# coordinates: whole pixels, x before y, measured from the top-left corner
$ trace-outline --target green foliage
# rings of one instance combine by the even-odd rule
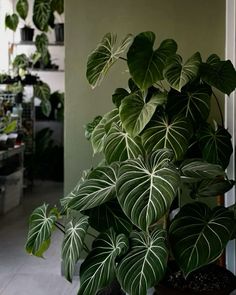
[[[198,51],[183,62],[182,58],[177,52],[177,43],[171,39],[164,40],[155,50],[155,35],[151,32],[144,32],[131,39],[129,34],[121,44],[117,45],[116,36],[110,33],[106,34],[99,45],[89,56],[87,66],[87,77],[92,88],[99,85],[112,65],[119,59],[126,63],[131,77],[126,88],[117,88],[111,97],[115,108],[101,117],[97,117],[86,126],[86,136],[91,142],[93,153],[103,153],[103,163],[85,173],[71,193],[61,200],[61,214],[66,215],[67,223],[63,250],[67,279],[72,281],[74,265],[78,259],[82,248],[86,247],[84,240],[88,225],[99,232],[99,236],[94,240],[93,245],[80,269],[81,284],[78,295],[94,295],[112,282],[116,278],[124,291],[132,295],[147,295],[147,289],[158,283],[165,274],[169,254],[175,260],[186,276],[195,270],[214,261],[220,256],[229,240],[235,238],[235,217],[232,209],[219,206],[212,208],[200,201],[229,191],[235,184],[235,180],[229,180],[225,171],[232,153],[231,135],[224,127],[217,124],[213,128],[208,121],[213,87],[229,95],[236,87],[235,70],[230,61],[221,61],[217,55],[213,54],[204,63]],[[170,213],[174,200],[181,200],[183,191],[187,191],[192,198],[191,202],[179,208],[179,212],[174,219],[170,220]],[[82,214],[85,222],[81,227],[81,221],[73,217]],[[127,48],[127,58],[122,56]]]
[[[41,33],[41,34],[36,36],[35,43],[35,47],[36,45],[37,52],[39,52],[41,56],[41,58],[44,64],[47,65],[48,61],[48,47],[49,41],[47,35],[45,33]]]
[[[36,0],[34,1],[33,12],[33,22],[37,29],[38,29],[43,32],[48,30],[48,25],[51,14],[51,10],[50,1],[46,0]]]
[[[11,30],[15,32],[17,28],[19,22],[19,18],[17,14],[15,13],[11,14],[13,15],[6,15],[5,18],[5,27],[10,29]]]
[[[51,8],[53,12],[56,11],[59,15],[60,13],[60,15],[64,13],[64,0],[51,0]]]
[[[24,20],[26,20],[26,19],[28,15],[29,5],[28,0],[18,0],[16,6],[16,10],[20,17]]]

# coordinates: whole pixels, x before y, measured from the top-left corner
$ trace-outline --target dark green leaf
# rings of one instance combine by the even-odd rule
[[[215,54],[211,54],[207,59],[206,63],[213,66],[218,64],[220,62],[220,58],[219,56]]]
[[[16,6],[16,10],[20,17],[24,20],[26,20],[28,13],[29,7],[28,0],[18,0]]]
[[[186,205],[182,208],[173,221],[170,227],[169,233],[170,241],[174,257],[186,276],[193,271],[216,260],[222,253],[227,243],[230,239],[234,224],[233,213],[223,207],[216,207],[211,210],[205,203],[195,202]]]
[[[34,97],[36,97],[43,101],[49,100],[50,98],[51,91],[49,85],[47,83],[41,82],[41,83],[34,85]]]
[[[64,13],[64,0],[52,0],[51,3],[51,7],[52,11],[56,11],[57,13],[61,15],[62,14]]]
[[[116,107],[119,108],[120,105],[123,99],[129,95],[129,92],[126,90],[122,88],[118,88],[114,91],[116,92],[112,95],[112,100]]]
[[[201,128],[197,134],[197,138],[199,142],[200,147],[204,159],[209,162],[221,165],[224,169],[228,166],[230,158],[231,155],[233,150],[231,140],[231,136],[227,130],[220,126],[218,126],[216,130],[209,124],[206,124]]]
[[[166,232],[163,230],[154,230],[150,235],[146,233],[140,232],[132,232],[130,239],[130,248],[128,252],[122,259],[118,266],[117,276],[122,288],[130,295],[147,295],[147,289],[158,283],[162,278],[165,272],[167,263],[168,255],[168,251],[166,245]]]
[[[40,105],[41,107],[42,113],[47,117],[49,117],[50,113],[51,115],[52,107],[51,102],[49,100],[45,99],[46,100],[42,100]]]
[[[5,27],[10,29],[15,32],[17,28],[19,21],[18,15],[14,13],[11,15],[6,15],[5,20]]]
[[[96,240],[94,241],[92,250],[86,258],[81,266],[80,273],[80,287],[78,295],[88,295],[97,294],[98,291],[107,286],[115,279],[116,273],[116,258],[126,252],[128,248],[128,239],[122,234],[116,235],[114,231],[110,230],[108,232],[100,234]]]
[[[177,45],[175,41],[171,39],[164,40],[160,46],[157,50],[153,50],[153,47],[155,39],[155,34],[149,31],[148,32],[144,32],[136,36],[132,44],[129,49],[127,56],[129,69],[131,75],[136,84],[143,90],[145,90],[159,80],[163,80],[163,70],[165,65],[166,59],[176,53]]]
[[[42,34],[37,35],[35,41],[35,45],[37,50],[41,55],[41,56],[44,61],[44,58],[47,54],[49,41],[47,35],[44,33],[40,33]]]
[[[33,12],[33,20],[35,27],[41,31],[47,31],[48,29],[48,25],[51,13],[51,10],[50,1],[46,0],[36,0],[34,1]]]
[[[102,116],[96,116],[92,122],[85,125],[85,137],[89,140],[90,140],[92,133],[96,126],[98,125],[102,118]]]
[[[18,69],[22,69],[26,70],[29,64],[29,61],[27,56],[25,55],[27,54],[21,54],[17,55],[14,59],[13,64],[12,62],[13,68],[20,70]]]
[[[175,55],[169,58],[168,58],[164,72],[164,76],[171,87],[177,90],[177,91],[181,91],[181,90],[183,86],[197,78],[199,71],[199,70],[201,63],[201,57],[199,52],[197,52],[187,60],[183,66],[182,63],[182,59],[179,55]]]

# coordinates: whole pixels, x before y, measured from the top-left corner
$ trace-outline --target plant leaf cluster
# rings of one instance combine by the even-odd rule
[[[232,152],[231,135],[222,125],[212,126],[208,121],[211,99],[215,87],[225,94],[230,94],[236,88],[236,72],[230,61],[224,61],[212,54],[205,63],[199,52],[194,53],[185,61],[177,52],[177,43],[171,39],[163,40],[155,50],[155,36],[153,32],[144,32],[133,38],[129,34],[119,46],[116,36],[110,33],[106,34],[98,46],[89,56],[87,67],[87,77],[92,88],[99,85],[112,65],[120,59],[127,64],[130,75],[127,88],[119,88],[115,90],[112,99],[115,108],[87,125],[86,134],[91,143],[94,153],[103,153],[104,159],[102,163],[86,172],[71,193],[62,199],[57,221],[51,212],[46,213],[46,207],[39,207],[45,211],[37,225],[31,220],[26,249],[40,250],[48,240],[52,229],[60,219],[64,218],[62,256],[67,280],[72,281],[75,266],[84,248],[89,252],[81,266],[80,273],[81,284],[78,295],[94,295],[117,279],[124,291],[132,295],[147,295],[147,289],[158,283],[164,277],[169,257],[175,259],[186,277],[193,271],[216,260],[222,253],[228,241],[235,236],[235,217],[233,211],[223,206],[210,207],[203,202],[206,198],[215,197],[226,192],[232,188],[235,182],[227,177],[225,169],[228,165]],[[183,187],[187,189],[187,194],[191,201],[178,209],[177,215],[171,220],[170,215],[173,202],[182,198]],[[99,232],[90,249],[86,246],[85,237],[91,227]],[[48,224],[47,241],[35,237],[45,233],[44,224]],[[34,210],[31,219],[35,215],[38,209]],[[127,57],[122,56],[127,49]]]

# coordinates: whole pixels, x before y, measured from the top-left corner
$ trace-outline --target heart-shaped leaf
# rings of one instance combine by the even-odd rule
[[[122,42],[120,46],[117,46],[117,36],[108,32],[103,38],[101,42],[98,46],[90,55],[88,59],[87,66],[87,70],[86,75],[89,82],[93,89],[100,84],[109,69],[119,58],[129,45],[132,40],[132,36],[128,35]]]
[[[180,178],[178,171],[172,163],[169,163],[173,156],[172,150],[159,150],[149,156],[146,161],[140,158],[132,160],[128,160],[122,163],[119,172],[117,183],[117,198],[123,210],[133,223],[143,230],[148,232],[148,227],[159,220],[166,212],[170,206],[176,194],[176,192],[179,186]]]
[[[176,160],[181,160],[187,150],[189,141],[191,137],[192,133],[191,125],[187,119],[183,117],[176,117],[171,120],[169,120],[167,116],[161,116],[156,119],[151,121],[150,123],[141,135],[142,140],[145,150],[149,153],[152,151],[164,148],[168,148],[173,150]]]
[[[17,28],[19,22],[19,18],[17,14],[13,13],[12,15],[6,15],[5,20],[5,27],[10,29],[11,30],[15,32]]]
[[[199,127],[199,122],[206,121],[209,115],[210,111],[210,99],[212,91],[211,92],[211,87],[205,84],[194,84],[193,86],[189,86],[183,87],[181,93],[175,90],[171,90],[168,95],[167,113],[172,116],[180,115],[185,117],[189,119],[192,123]]]
[[[155,83],[157,81],[163,79],[163,71],[165,64],[167,58],[172,55],[176,53],[177,45],[175,41],[171,39],[164,40],[158,49],[154,51],[153,47],[155,40],[155,34],[149,31],[148,32],[144,32],[136,36],[127,54],[129,70],[132,77],[136,84],[143,90],[145,90]]]
[[[166,66],[164,70],[164,76],[171,87],[177,90],[177,91],[181,91],[182,87],[186,85],[188,83],[194,80],[198,76],[199,70],[201,63],[201,57],[199,52],[196,52],[195,54],[188,59],[184,65],[182,65],[182,59],[179,55],[175,55],[167,59]]]
[[[118,123],[120,120],[118,109],[115,109],[110,112],[105,114],[103,117],[94,129],[91,135],[91,141],[94,153],[102,152],[104,148],[104,142],[106,138],[108,132],[113,122],[114,122]]]
[[[216,260],[222,253],[228,241],[229,241],[234,224],[233,213],[223,207],[216,207],[211,210],[205,203],[195,202],[186,205],[180,209],[180,211],[174,219],[169,230],[169,237],[174,257],[186,276],[193,271]]]
[[[98,231],[101,232],[108,230],[111,226],[115,231],[116,233],[120,233],[129,234],[133,226],[131,221],[130,221],[124,213],[117,201],[118,200],[113,200],[92,209],[85,213],[89,215],[89,225]]]
[[[146,102],[141,93],[142,92],[138,92],[128,96],[122,100],[121,105],[119,109],[120,117],[122,125],[126,131],[131,137],[135,137],[140,134],[140,133],[150,121],[157,107],[166,103],[167,101],[167,97],[166,93],[156,93]]]
[[[62,257],[65,275],[66,279],[71,282],[74,274],[75,266],[80,257],[81,253],[83,249],[84,241],[89,225],[87,216],[83,216],[79,218],[74,218],[70,221],[68,223],[66,226],[65,230],[65,234],[62,246]]]
[[[142,232],[132,232],[130,238],[130,248],[127,254],[126,254],[118,265],[117,276],[122,288],[130,295],[146,295],[148,289],[161,280],[165,272],[167,263],[168,255],[168,251],[166,245],[166,231],[158,229],[149,234]]]
[[[45,55],[47,55],[49,41],[47,35],[44,33],[37,35],[35,41],[35,45],[37,50],[41,55],[42,59]]]
[[[20,17],[24,20],[27,18],[29,7],[28,0],[18,0],[16,6],[16,10]]]
[[[43,82],[40,83],[35,85],[34,86],[34,97],[36,97],[43,101],[45,100],[49,100],[50,99],[51,91],[51,90],[48,84]]]
[[[215,55],[208,57],[207,63],[203,63],[201,66],[201,79],[210,85],[213,86],[218,89],[224,93],[228,95],[230,95],[231,92],[235,90],[236,86],[236,72],[233,65],[230,60],[224,61],[220,61],[219,57]]]
[[[231,140],[231,136],[228,131],[224,128],[218,125],[216,129],[214,129],[210,124],[206,124],[197,132],[197,137],[202,154],[204,159],[209,162],[221,165],[224,169],[227,168],[227,167],[229,163],[230,157],[233,151]]]
[[[33,12],[33,20],[35,27],[41,31],[47,31],[48,29],[48,25],[51,14],[51,8],[50,1],[46,0],[36,0],[34,1]]]
[[[97,292],[105,287],[111,283],[115,279],[116,273],[116,258],[126,252],[128,248],[128,240],[125,235],[121,234],[117,236],[114,231],[110,230],[108,232],[100,234],[96,240],[94,241],[92,250],[81,265],[80,274],[80,287],[78,295],[88,295],[97,294]]]
[[[53,231],[54,225],[58,218],[58,214],[55,208],[49,211],[49,213],[47,212],[48,210],[48,206],[49,205],[45,204],[34,210],[30,217],[29,224],[29,230],[26,245],[25,247],[27,252],[36,256],[42,257],[43,253],[47,250],[50,244],[50,240],[52,231]]]
[[[109,166],[105,166],[99,167],[91,171],[86,178],[79,187],[77,186],[76,190],[73,191],[74,196],[69,203],[68,206],[71,209],[80,210],[80,211],[92,208],[100,205],[110,200],[111,199],[116,197],[116,192],[115,190],[119,165],[118,163],[114,163]]]
[[[51,102],[48,100],[42,100],[40,105],[41,107],[42,113],[47,117],[49,117],[50,113],[51,115],[52,107]]]
[[[107,163],[111,163],[117,161],[123,161],[127,159],[137,158],[138,156],[143,154],[141,143],[141,141],[139,137],[133,138],[128,135],[128,133],[124,132],[121,128],[121,127],[114,123],[113,123],[111,128],[108,133],[104,143],[104,152]]]
[[[115,104],[118,109],[120,105],[122,100],[126,97],[129,96],[129,92],[123,88],[118,88],[114,91],[116,92],[112,95],[112,100],[114,104]]]

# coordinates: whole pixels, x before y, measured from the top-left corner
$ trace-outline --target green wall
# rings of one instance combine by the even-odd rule
[[[66,87],[65,110],[65,189],[66,193],[72,189],[80,177],[82,170],[87,169],[98,160],[92,157],[92,150],[89,143],[85,138],[83,125],[90,121],[98,114],[103,114],[111,108],[111,95],[116,87],[125,87],[128,76],[126,69],[122,63],[115,65],[101,86],[92,91],[85,78],[87,56],[95,47],[105,33],[114,31],[121,38],[128,33],[136,34],[150,29],[156,33],[157,43],[165,38],[174,38],[179,45],[179,53],[186,57],[197,51],[201,52],[204,58],[213,52],[223,57],[224,53],[225,33],[225,0],[122,0],[118,1],[106,0],[69,0],[65,2],[66,22],[66,60]]]

